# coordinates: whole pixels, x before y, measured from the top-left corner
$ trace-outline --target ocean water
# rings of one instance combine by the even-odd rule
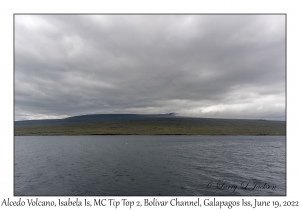
[[[215,196],[262,195],[266,196],[277,195],[286,195],[286,136],[187,136],[183,135],[175,136],[136,136],[132,135],[122,136],[16,136],[14,144],[14,196],[40,196],[44,195],[51,196],[157,196]]]

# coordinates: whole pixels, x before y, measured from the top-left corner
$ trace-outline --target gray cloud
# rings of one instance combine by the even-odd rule
[[[158,113],[175,112],[181,115],[203,117],[248,118],[285,119],[285,15],[280,15],[15,15],[15,119],[57,118],[76,115],[98,113]]]

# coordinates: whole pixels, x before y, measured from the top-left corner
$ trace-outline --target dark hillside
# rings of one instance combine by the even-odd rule
[[[63,119],[47,120],[39,120],[17,121],[15,123],[15,135],[286,135],[286,121],[280,121],[257,120],[237,119],[226,119],[204,118],[178,117],[172,113],[168,114],[152,115],[120,114],[106,114],[90,115],[76,116]]]

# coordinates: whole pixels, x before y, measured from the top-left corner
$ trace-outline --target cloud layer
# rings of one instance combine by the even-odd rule
[[[147,114],[175,112],[182,116],[237,118],[285,119],[285,15],[279,15],[15,15],[15,120],[47,118],[57,118],[84,114],[105,113],[143,113]]]

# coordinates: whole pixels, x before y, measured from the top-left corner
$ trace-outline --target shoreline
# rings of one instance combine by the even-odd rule
[[[41,135],[14,135],[14,137],[19,136],[287,136],[285,135],[275,135],[257,134],[247,134],[249,135],[241,134],[78,134],[74,135],[70,134],[64,134],[52,135],[45,134]]]
[[[69,119],[70,120],[40,121],[34,121],[14,122],[14,136],[43,135],[51,135],[55,136],[60,135],[128,135],[233,135],[262,136],[267,135],[274,136],[278,135],[282,136],[286,136],[286,121],[249,120],[229,119],[217,119],[195,118],[169,117],[147,117],[143,116],[135,117],[130,116],[116,118],[116,116],[103,117],[102,114],[99,118],[97,115],[97,119],[90,117],[82,119],[82,117]]]

